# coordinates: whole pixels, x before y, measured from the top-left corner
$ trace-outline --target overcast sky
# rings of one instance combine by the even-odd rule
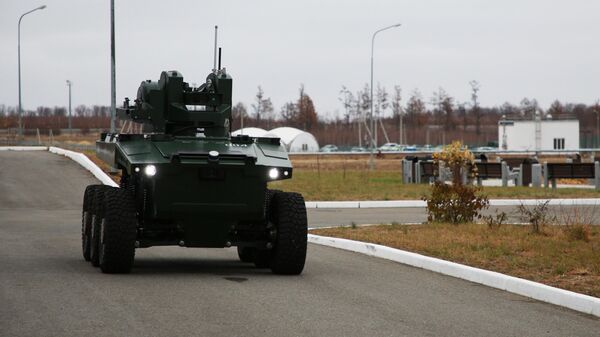
[[[188,83],[202,83],[212,67],[214,24],[219,25],[219,44],[223,49],[223,64],[234,79],[234,100],[250,105],[260,84],[278,111],[285,102],[296,99],[302,82],[320,114],[334,114],[343,110],[338,100],[342,84],[356,91],[369,81],[371,36],[379,28],[401,22],[402,27],[379,33],[375,46],[375,80],[391,91],[394,85],[401,85],[405,98],[417,87],[427,99],[441,86],[461,103],[470,99],[469,81],[476,80],[481,84],[480,98],[483,105],[499,105],[506,101],[517,103],[524,97],[535,98],[546,108],[554,99],[591,104],[600,98],[600,42],[600,2],[585,0],[555,1],[498,0],[494,1],[468,0],[401,0],[379,1],[341,0],[187,1],[115,0],[116,36],[117,103],[121,103],[125,96],[134,97],[140,82],[146,79],[157,80],[162,70],[180,70]],[[44,4],[48,7],[25,16],[21,25],[22,96],[24,109],[34,109],[39,105],[66,106],[68,102],[67,79],[73,82],[73,104],[110,104],[110,2],[106,0],[1,0],[0,5],[0,104],[17,105],[17,21],[22,13]]]

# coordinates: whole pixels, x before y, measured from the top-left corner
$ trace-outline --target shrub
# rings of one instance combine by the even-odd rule
[[[565,225],[563,228],[563,232],[569,240],[589,242],[592,234],[592,224],[597,223],[597,208],[593,206],[591,207],[561,207],[559,214],[561,222]]]
[[[433,155],[434,162],[439,168],[443,162],[450,170],[452,175],[452,183],[448,184],[444,182],[436,182],[432,185],[431,196],[423,198],[427,203],[428,220],[438,222],[461,223],[473,221],[476,218],[481,218],[480,210],[486,209],[489,203],[487,197],[481,194],[481,188],[470,185],[463,185],[462,173],[470,167],[473,167],[472,174],[476,174],[473,155],[468,149],[464,148],[461,142],[456,141],[446,147],[441,151]]]
[[[588,224],[567,224],[564,228],[564,232],[569,239],[575,241],[580,241],[589,242],[591,238],[592,231],[591,230],[591,226]]]
[[[517,210],[521,218],[532,225],[532,232],[536,234],[543,234],[543,227],[551,223],[556,221],[556,217],[550,214],[548,205],[549,205],[550,200],[546,200],[546,201],[542,203],[538,203],[534,206],[530,208],[527,207],[521,203],[518,207]]]
[[[452,185],[441,182],[435,182],[431,190],[431,196],[425,199],[427,202],[428,220],[438,222],[461,223],[473,221],[476,218],[481,218],[480,211],[486,208],[488,204],[488,199],[484,196],[478,196],[479,188],[473,186],[463,185]]]
[[[496,229],[499,228],[507,221],[508,217],[506,213],[502,211],[503,212],[499,212],[496,209],[495,216],[490,215],[486,216],[483,217],[483,222],[487,224],[488,228],[492,229]]]

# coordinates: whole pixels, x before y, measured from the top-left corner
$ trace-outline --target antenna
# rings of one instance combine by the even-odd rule
[[[216,73],[217,71],[217,37],[218,27],[219,26],[215,25],[215,32],[214,49],[214,55],[213,72]]]
[[[221,47],[219,47],[218,50],[218,69],[220,72],[221,68]]]

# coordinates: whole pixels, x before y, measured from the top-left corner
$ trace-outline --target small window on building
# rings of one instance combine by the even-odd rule
[[[553,148],[556,150],[563,150],[565,147],[565,139],[563,138],[554,138],[553,141]]]
[[[304,152],[308,151],[308,144],[302,144],[302,151]]]

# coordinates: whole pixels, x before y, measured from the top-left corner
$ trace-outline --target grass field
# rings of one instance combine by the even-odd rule
[[[543,234],[533,234],[528,226],[504,225],[496,229],[489,229],[485,224],[463,224],[459,225],[437,224],[423,225],[384,225],[352,228],[348,227],[311,230],[312,234],[337,237],[379,244],[451,261],[527,279],[593,296],[600,297],[600,229],[596,226],[586,227],[589,232],[589,241],[575,240],[569,233],[568,226],[550,226],[545,228]]]
[[[400,172],[388,171],[348,170],[323,170],[322,171],[295,169],[292,180],[273,182],[269,184],[270,188],[301,192],[307,200],[317,200],[321,201],[334,200],[395,200],[418,199],[429,194],[429,186],[425,184],[403,184]],[[570,198],[591,198],[600,197],[600,192],[592,189],[565,188],[555,189],[520,187],[484,187],[483,192],[490,198],[529,199]]]

